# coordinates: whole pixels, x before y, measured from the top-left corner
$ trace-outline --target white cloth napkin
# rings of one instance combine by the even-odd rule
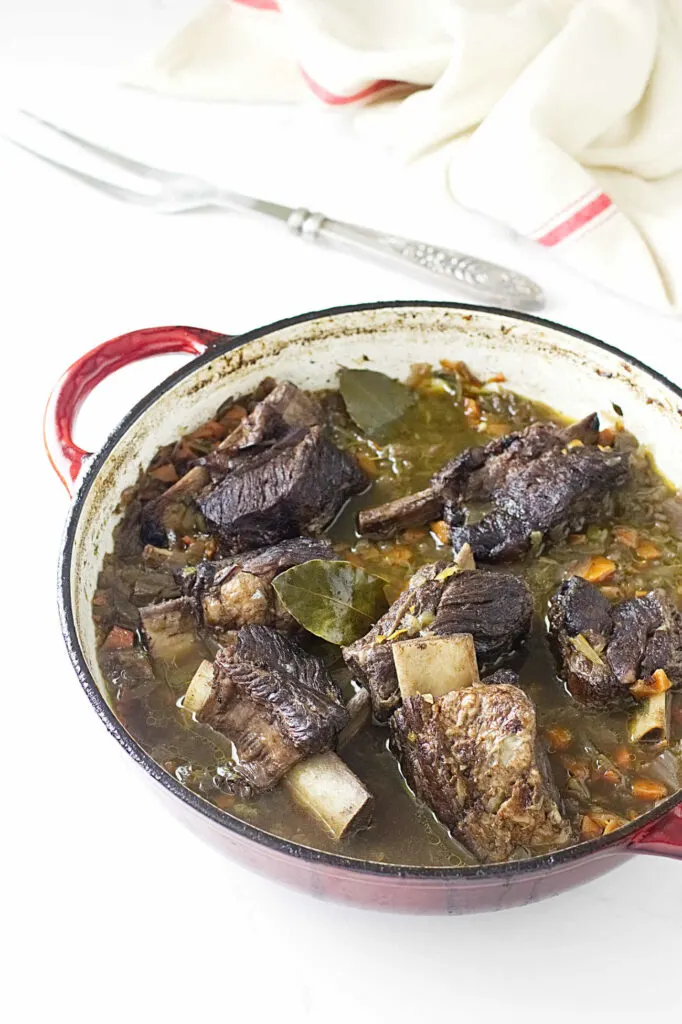
[[[449,200],[492,217],[551,250],[576,269],[619,292],[662,308],[682,308],[682,0],[224,0],[215,2],[172,40],[134,81],[144,87],[198,98],[297,103],[309,101],[352,111],[359,126],[403,161],[435,162],[447,171],[436,178]]]

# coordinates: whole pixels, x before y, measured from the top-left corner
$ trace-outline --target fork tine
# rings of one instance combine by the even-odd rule
[[[160,181],[170,180],[179,177],[175,173],[150,166],[94,143],[63,128],[29,111],[23,109],[19,112],[24,116],[43,126],[84,149],[117,166],[132,173],[145,177],[155,178]]]
[[[48,164],[111,196],[125,201],[154,206],[156,202],[155,197],[116,185],[49,157],[37,150],[12,138],[8,138],[11,143]]]

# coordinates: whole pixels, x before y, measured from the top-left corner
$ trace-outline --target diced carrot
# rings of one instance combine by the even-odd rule
[[[618,785],[622,778],[619,772],[618,772],[613,769],[607,769],[599,775],[600,780],[610,785]]]
[[[609,447],[613,446],[616,439],[616,431],[612,428],[604,428],[599,432],[598,439],[598,444],[602,446]]]
[[[570,746],[573,739],[573,733],[568,729],[561,726],[554,726],[545,730],[545,735],[549,744],[551,749],[555,751],[566,751]]]
[[[371,477],[376,477],[378,474],[379,468],[376,460],[373,459],[368,455],[364,453],[357,453],[355,456],[357,462],[366,474]]]
[[[511,428],[509,424],[503,423],[492,423],[488,422],[485,426],[485,432],[494,437],[498,437],[503,436],[510,432]]]
[[[581,821],[580,838],[584,841],[600,837],[603,833],[603,827],[590,815],[584,815]]]
[[[645,680],[640,679],[630,686],[630,693],[638,700],[640,700],[668,690],[672,687],[672,683],[663,669],[657,669],[649,679]]]
[[[505,382],[507,377],[502,373],[498,372],[489,377],[486,382],[487,383]]]
[[[620,543],[629,548],[634,549],[638,546],[639,538],[638,531],[631,527],[625,526],[617,526],[613,528],[614,538]]]
[[[662,553],[660,549],[652,542],[648,540],[641,540],[636,547],[636,553],[638,558],[647,561],[654,560],[660,557]]]
[[[228,409],[221,417],[221,421],[229,427],[235,427],[247,414],[247,410],[242,406],[238,404],[235,404]]]
[[[465,418],[478,423],[481,419],[481,411],[479,403],[473,398],[466,396],[463,401],[464,412]]]
[[[575,570],[575,574],[593,583],[597,583],[604,582],[614,574],[617,568],[616,564],[610,559],[598,555],[592,557],[579,565]]]
[[[168,463],[153,470],[150,470],[148,475],[159,481],[166,483],[175,483],[179,478],[176,470],[172,463]]]
[[[467,383],[476,387],[481,387],[481,381],[474,375],[463,361],[458,361],[454,362],[449,360],[441,360],[440,364],[443,370],[457,374]]]
[[[617,766],[623,770],[628,770],[632,765],[635,758],[625,745],[619,745],[612,754],[612,760]]]
[[[134,634],[132,631],[119,626],[114,626],[108,634],[102,646],[102,650],[106,651],[130,648],[134,645]]]
[[[384,556],[390,564],[400,564],[409,563],[413,556],[413,552],[409,547],[402,545],[396,545],[387,551]]]
[[[664,798],[667,794],[667,788],[661,783],[648,779],[639,777],[632,782],[632,794],[637,799],[649,802],[657,801]]]
[[[656,669],[652,675],[652,680],[655,681],[658,688],[657,692],[664,692],[672,687],[672,683],[664,669]]]
[[[423,528],[416,527],[405,530],[402,534],[402,538],[406,544],[417,543],[427,537],[427,531]]]
[[[586,542],[586,534],[582,533],[573,533],[568,535],[568,540],[569,544],[574,545],[580,545]]]
[[[450,539],[450,531],[448,525],[443,520],[439,520],[430,523],[430,530],[443,545],[448,544]]]
[[[198,440],[222,440],[227,434],[227,427],[214,419],[203,424],[187,436],[187,440],[191,441]]]

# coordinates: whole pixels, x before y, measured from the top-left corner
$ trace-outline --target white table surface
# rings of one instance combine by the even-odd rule
[[[110,202],[0,142],[0,273],[2,308],[4,459],[10,458],[2,512],[5,568],[3,777],[4,787],[2,922],[7,941],[0,1001],[5,1021],[90,1021],[323,1020],[327,1022],[447,1019],[634,1021],[651,1012],[659,1019],[678,1019],[682,864],[642,856],[589,885],[541,904],[493,915],[458,918],[399,917],[323,904],[259,878],[223,859],[176,823],[104,730],[79,689],[65,652],[56,616],[55,567],[67,497],[41,451],[40,418],[49,387],[72,360],[103,339],[140,326],[182,322],[234,333],[312,308],[377,299],[447,297],[446,293],[388,271],[308,247],[266,225],[215,212],[164,219]],[[547,317],[591,332],[650,362],[682,384],[681,323],[605,293],[489,224],[453,211],[427,210],[416,179],[389,171],[352,139],[343,118],[316,110],[259,110],[176,102],[116,87],[119,77],[199,6],[194,0],[0,1],[0,102],[5,117],[17,105],[31,106],[144,158],[208,173],[225,184],[406,232],[428,223],[428,235],[512,264],[535,275],[548,293]],[[100,389],[83,411],[76,436],[93,449],[128,406],[181,360],[171,357],[124,370]]]

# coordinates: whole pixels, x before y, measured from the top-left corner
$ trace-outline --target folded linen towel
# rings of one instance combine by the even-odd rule
[[[682,308],[682,0],[223,0],[213,3],[164,48],[134,81],[139,85],[184,96],[257,102],[315,102],[351,111],[361,127],[401,160],[439,161],[444,198],[494,218],[559,255],[568,264],[618,292],[662,308]]]

